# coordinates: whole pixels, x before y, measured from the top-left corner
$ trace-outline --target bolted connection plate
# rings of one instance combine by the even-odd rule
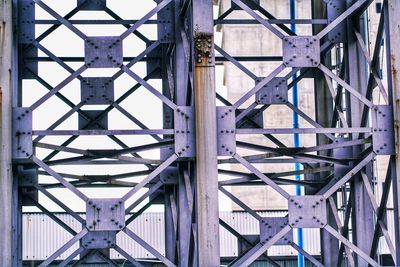
[[[125,215],[124,202],[120,199],[89,199],[86,204],[86,225],[89,231],[115,231],[122,230],[125,226]]]
[[[291,196],[289,199],[288,212],[289,216],[289,225],[293,228],[323,228],[327,223],[327,213],[326,200],[323,196],[319,195],[306,195],[304,196]]]
[[[267,242],[273,237],[281,231],[288,223],[288,218],[286,217],[264,217],[260,222],[260,242],[262,243],[266,243]],[[274,245],[288,245],[293,242],[293,232],[289,231],[286,235],[276,242]]]
[[[317,67],[320,63],[320,42],[316,37],[312,36],[286,36],[283,40],[283,64],[287,67]]]
[[[233,156],[236,152],[236,136],[235,109],[230,106],[223,106],[221,107],[217,107],[217,136],[218,156]]]
[[[116,243],[116,231],[98,231],[94,232],[88,232],[81,240],[81,244],[84,248],[89,249],[102,249],[114,247]]]
[[[287,103],[288,99],[288,88],[287,81],[282,77],[275,77],[268,83],[256,93],[256,102],[259,104],[269,105],[274,104],[283,104]],[[263,78],[256,79],[256,83],[260,82]]]
[[[15,138],[13,142],[13,159],[18,160],[22,160],[27,159],[31,156],[33,152],[32,131],[32,113],[28,108],[24,108],[18,107],[20,108],[13,108],[13,134]]]
[[[35,39],[35,3],[31,0],[20,0],[19,3],[20,7],[18,8],[19,28],[17,32],[18,32],[18,37],[19,43],[25,44],[28,43],[32,43]]]
[[[327,13],[328,23],[331,23],[338,17],[346,11],[346,1],[340,0],[324,0],[327,4]],[[333,43],[338,43],[345,42],[347,38],[347,26],[345,22],[342,22],[333,29],[328,33],[328,39]]]
[[[373,133],[372,137],[373,147],[374,152],[378,155],[394,155],[395,153],[394,135],[393,128],[393,121],[394,123],[392,106],[388,105],[377,105],[373,107],[371,117],[372,115],[372,127]]]
[[[88,77],[81,80],[81,101],[86,101],[85,104],[92,105],[96,105],[109,104],[114,101],[114,82],[112,78],[104,77]]]
[[[190,106],[178,106],[174,113],[174,119],[175,141],[175,153],[180,157],[195,157],[195,139],[194,108]]]
[[[120,67],[123,63],[123,58],[122,41],[120,37],[112,37],[106,36],[104,37],[88,37],[85,41],[85,63],[88,67],[93,68],[115,68]]]

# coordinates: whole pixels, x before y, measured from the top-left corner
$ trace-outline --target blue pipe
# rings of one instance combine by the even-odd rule
[[[298,105],[298,87],[296,82],[292,89],[292,103],[297,109]],[[297,232],[297,241],[299,247],[304,248],[303,239],[303,229],[298,227]],[[290,0],[290,19],[296,19],[296,5],[295,0]],[[293,111],[293,128],[299,128],[299,117],[297,113]],[[305,267],[305,261],[304,256],[300,253],[298,253],[298,267]],[[294,147],[300,147],[300,141],[299,134],[295,132],[294,137]],[[296,185],[296,195],[298,196],[302,195],[301,188],[299,185]],[[301,169],[300,163],[295,163],[295,170],[298,171]],[[290,27],[293,32],[296,32],[296,24],[291,24]],[[296,180],[300,180],[301,176],[297,174],[295,177]],[[297,74],[293,74],[292,78],[294,81],[297,77]]]

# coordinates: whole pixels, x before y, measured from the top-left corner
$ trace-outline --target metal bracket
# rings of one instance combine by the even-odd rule
[[[122,230],[125,226],[125,214],[124,203],[120,198],[114,199],[102,199],[89,199],[86,204],[86,224],[89,231],[117,231]]]
[[[85,247],[87,249],[100,249],[111,248],[115,246],[116,242],[116,231],[97,231],[95,232],[88,232],[81,240],[81,246]]]
[[[191,106],[178,106],[174,113],[174,118],[175,140],[175,153],[180,157],[195,157],[195,128],[194,119],[195,121],[194,112],[194,108]]]
[[[113,68],[120,67],[123,63],[123,58],[122,41],[119,36],[105,36],[101,37],[88,37],[85,41],[85,63],[87,67],[94,68]]]
[[[19,43],[25,44],[32,43],[35,39],[35,3],[31,0],[20,0],[19,2],[18,15],[19,22],[18,37]]]
[[[280,232],[288,223],[288,218],[286,217],[264,217],[260,222],[260,242],[263,244],[267,242],[274,236]],[[289,231],[286,235],[277,241],[274,245],[288,245],[293,242],[293,232]]]
[[[286,79],[283,77],[275,77],[268,83],[256,93],[256,102],[259,104],[269,105],[276,104],[283,104],[287,103],[288,99],[288,87]],[[263,78],[258,78],[255,83],[259,83],[262,79]]]
[[[170,3],[162,9],[157,13],[157,20],[158,40],[162,43],[170,43],[175,41],[175,28],[174,3],[173,1]],[[162,1],[160,0],[156,0],[157,4],[158,4]]]
[[[320,43],[318,39],[314,36],[286,36],[283,40],[283,64],[287,67],[317,67],[320,63]]]
[[[289,199],[288,211],[289,217],[289,225],[293,228],[323,228],[327,223],[327,210],[326,199],[321,195],[307,195],[303,196],[291,196]]]
[[[217,108],[217,134],[218,156],[233,156],[236,152],[236,136],[235,109],[231,106],[222,106]]]
[[[253,109],[246,117],[240,120],[237,124],[237,128],[263,128],[264,124],[264,116],[263,112],[260,112],[260,109]],[[253,122],[257,124],[257,126],[245,119],[247,118],[251,118]],[[239,111],[243,111],[245,109],[238,109]]]
[[[112,78],[106,77],[88,77],[81,80],[81,101],[85,101],[85,104],[92,105],[96,105],[109,104],[114,101],[114,82]]]
[[[78,0],[77,4],[80,5],[80,10],[87,11],[103,11],[106,7],[106,0]]]
[[[338,17],[346,11],[346,1],[340,0],[324,0],[327,4],[327,13],[328,23],[332,22]],[[333,29],[328,33],[328,39],[333,43],[341,43],[346,41],[347,37],[347,30],[346,23],[342,22]]]
[[[372,134],[373,151],[378,155],[394,155],[395,153],[394,135],[393,128],[393,122],[394,122],[392,106],[388,105],[377,105],[373,107],[371,117],[372,115],[372,120],[373,136]]]
[[[108,129],[108,114],[106,114],[95,124],[94,124],[90,127],[85,127],[91,122],[82,117],[82,115],[79,115],[78,122],[78,126],[79,130],[84,130],[82,129],[89,130],[101,130]],[[84,111],[92,120],[98,116],[104,111],[102,110],[86,110]]]
[[[24,160],[28,159],[33,153],[32,130],[32,113],[29,108],[24,108],[18,107],[20,108],[13,108],[13,134],[15,138],[13,142],[13,159],[18,160]]]

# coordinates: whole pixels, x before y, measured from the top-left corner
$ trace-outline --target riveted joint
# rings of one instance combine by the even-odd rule
[[[215,66],[214,49],[214,38],[213,34],[209,33],[196,33],[195,36],[195,58],[196,66]]]

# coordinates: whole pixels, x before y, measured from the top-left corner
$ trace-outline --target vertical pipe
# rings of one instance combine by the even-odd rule
[[[400,192],[400,178],[398,175],[400,172],[400,159],[399,155],[400,151],[400,128],[399,124],[400,120],[400,78],[399,74],[400,68],[400,54],[399,50],[400,44],[400,37],[398,33],[400,26],[400,2],[397,0],[389,0],[384,2],[386,41],[388,72],[387,71],[388,79],[388,88],[389,102],[393,107],[395,123],[395,135],[396,157],[392,157],[390,166],[391,168],[393,191],[394,219],[395,236],[396,258],[395,266],[400,266],[400,213],[399,215],[400,200],[399,196]]]
[[[193,27],[195,43],[194,58],[195,62],[194,79],[194,87],[196,122],[196,200],[197,222],[197,233],[198,265],[210,267],[219,266],[220,262],[219,253],[219,226],[218,203],[218,184],[217,161],[217,133],[216,110],[215,67],[215,62],[213,48],[214,43],[213,22],[213,9],[212,0],[197,0],[193,2]]]
[[[2,239],[0,243],[0,266],[12,266],[12,231],[13,227],[12,214],[12,204],[13,186],[11,160],[11,125],[12,111],[11,107],[12,85],[12,56],[13,38],[12,15],[12,1],[8,0],[0,0],[0,88],[0,145],[1,149],[0,156],[0,235]]]
[[[292,100],[293,104],[297,109],[298,105],[298,86],[296,82],[292,89]],[[290,0],[290,19],[292,20],[296,19],[296,5],[295,0]],[[299,247],[304,248],[303,239],[303,229],[298,227],[297,232],[297,239]],[[293,128],[299,128],[299,117],[297,113],[293,111]],[[304,267],[305,262],[304,261],[304,257],[299,251],[298,256],[298,267]],[[300,138],[298,133],[294,133],[294,147],[300,147]],[[302,194],[300,185],[296,185],[296,195],[299,196]],[[289,26],[293,32],[296,32],[296,24],[294,23]],[[295,163],[295,170],[298,171],[301,169],[300,163]],[[296,173],[295,179],[300,181],[301,176]],[[297,74],[294,74],[292,78],[294,81],[297,77]]]

